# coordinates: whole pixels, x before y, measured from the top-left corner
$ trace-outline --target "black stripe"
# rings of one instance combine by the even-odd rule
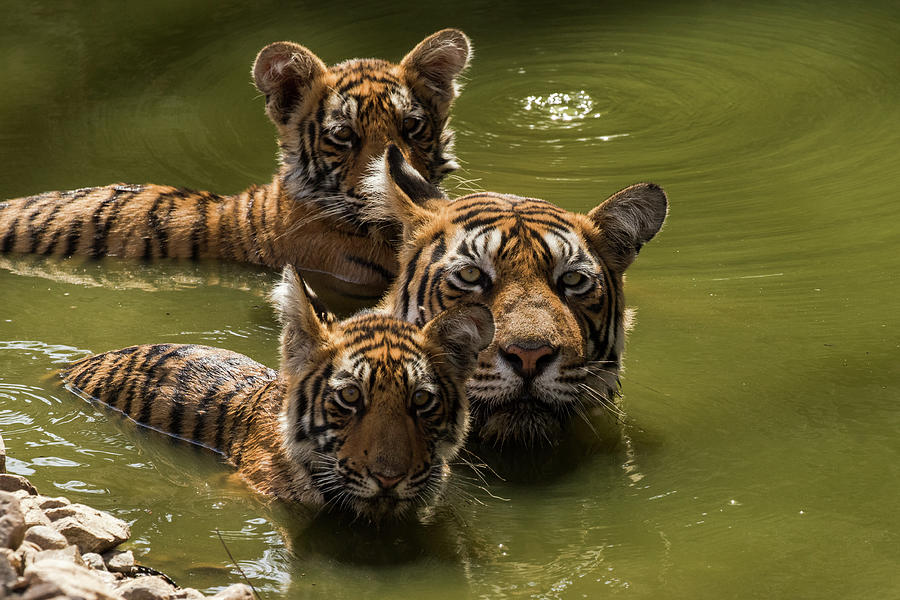
[[[16,231],[19,221],[18,215],[8,230],[0,245],[0,250],[4,253],[9,252],[15,244],[16,236]]]
[[[395,278],[396,274],[383,267],[383,266],[372,262],[360,257],[352,255],[348,255],[344,258],[349,262],[363,267],[380,275],[385,281],[390,282]]]
[[[155,237],[159,246],[161,258],[167,256],[168,237],[161,220],[157,213],[163,201],[168,198],[168,194],[159,194],[150,209],[147,216],[148,223],[151,235],[146,239],[144,259],[152,258],[149,251],[150,247],[150,240]]]

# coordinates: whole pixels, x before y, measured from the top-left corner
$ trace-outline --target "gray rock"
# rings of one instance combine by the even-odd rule
[[[28,491],[30,495],[37,495],[37,491],[31,483],[25,478],[18,475],[4,473],[0,475],[0,491],[12,492],[19,490],[24,490]]]
[[[104,554],[104,559],[108,570],[114,572],[131,573],[135,565],[135,560],[132,551],[111,551]]]
[[[122,600],[109,585],[99,578],[95,577],[91,570],[64,560],[44,560],[27,567],[24,574],[24,578],[27,588],[21,600],[42,600],[60,596],[85,600]]]
[[[70,504],[70,501],[64,497],[52,497],[38,496],[38,506],[43,510],[47,510],[62,507]]]
[[[69,543],[77,545],[82,553],[92,552],[101,553],[106,551],[127,540],[130,536],[129,526],[123,521],[109,514],[81,504],[71,504],[66,506],[47,511],[47,515],[53,522],[53,527],[59,532],[66,537]],[[65,515],[60,517],[53,514],[62,515],[64,510]]]
[[[107,570],[103,558],[100,554],[94,553],[84,553],[82,558],[86,565],[92,569],[105,571]]]
[[[253,600],[253,596],[251,588],[245,584],[240,583],[231,585],[213,596],[213,600]]]
[[[14,496],[7,492],[0,492],[0,548],[16,549],[21,543],[23,539],[25,531],[25,519],[21,507],[20,501]]]
[[[117,587],[116,592],[122,596],[127,600],[173,600],[176,589],[159,576],[146,576],[127,580],[122,584]]]
[[[60,533],[51,527],[42,525],[38,525],[29,528],[25,533],[24,540],[32,543],[44,550],[62,549],[68,545],[67,539]]]
[[[54,549],[41,551],[34,555],[33,564],[48,560],[64,560],[80,566],[85,566],[81,554],[76,546],[66,546],[65,548],[59,549]]]

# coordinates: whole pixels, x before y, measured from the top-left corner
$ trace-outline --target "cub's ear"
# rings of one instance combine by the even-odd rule
[[[448,201],[446,196],[440,188],[424,179],[420,173],[409,164],[398,147],[391,143],[380,160],[374,161],[362,183],[363,191],[370,200],[361,210],[364,221],[402,225],[403,233],[403,241],[408,241],[417,227],[430,218],[434,210]]]
[[[275,42],[264,47],[257,55],[252,70],[255,84],[258,90],[266,95],[266,113],[277,124],[286,124],[294,110],[303,104],[312,90],[314,83],[325,74],[327,67],[317,56],[304,47],[292,42]]]
[[[433,34],[418,44],[400,63],[411,79],[422,79],[428,88],[439,100],[450,101],[459,93],[455,79],[468,65],[471,52],[471,44],[469,39],[462,31],[455,29],[444,29]]]
[[[436,360],[449,365],[462,377],[467,377],[475,368],[479,352],[491,344],[494,334],[494,324],[492,312],[485,305],[465,303],[451,308],[439,314],[426,324],[423,331],[427,344]]]
[[[635,259],[642,246],[653,238],[662,226],[668,212],[668,201],[664,190],[657,185],[650,183],[639,183],[619,191],[591,211],[588,216],[599,229],[599,249],[606,259],[611,261],[614,268],[620,272],[624,271]]]
[[[325,307],[291,265],[283,267],[282,279],[275,287],[270,296],[272,302],[277,309],[282,326],[281,341],[281,357],[282,367],[294,373],[299,372],[308,362],[312,354],[327,343],[328,337],[327,325],[334,321],[334,317]]]

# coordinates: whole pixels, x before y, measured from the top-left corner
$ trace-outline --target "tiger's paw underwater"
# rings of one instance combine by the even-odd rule
[[[71,390],[114,408],[140,424],[223,454],[247,483],[262,495],[336,509],[378,522],[409,517],[439,501],[453,461],[467,434],[468,408],[464,384],[475,367],[477,353],[490,344],[494,332],[492,313],[481,304],[462,304],[440,314],[422,327],[373,311],[365,311],[339,322],[328,312],[290,266],[271,295],[282,317],[281,366],[277,372],[235,352],[202,346],[170,344],[134,346],[80,359],[61,373]]]

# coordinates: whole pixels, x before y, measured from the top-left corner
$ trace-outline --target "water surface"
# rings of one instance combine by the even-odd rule
[[[356,55],[398,59],[422,37],[444,26],[461,26],[474,40],[476,54],[453,118],[463,170],[447,184],[453,195],[483,188],[544,198],[584,212],[621,187],[645,179],[665,186],[673,206],[667,225],[628,272],[628,301],[638,309],[638,326],[630,336],[624,378],[625,440],[615,448],[572,452],[570,465],[528,480],[491,480],[488,494],[471,472],[461,470],[452,514],[429,526],[374,534],[335,520],[259,501],[215,457],[144,431],[58,387],[49,374],[70,358],[137,343],[178,342],[223,346],[275,367],[278,328],[263,296],[274,275],[258,269],[205,264],[150,266],[120,262],[6,260],[0,273],[0,429],[11,454],[9,470],[29,476],[41,491],[109,510],[132,523],[135,554],[183,584],[208,590],[239,577],[217,537],[217,529],[248,578],[270,598],[597,598],[884,598],[900,591],[900,451],[898,297],[900,98],[900,9],[893,2],[627,3],[481,3],[464,1],[439,10],[412,3],[348,6],[170,2],[127,7],[102,3],[4,3],[0,37],[0,198],[123,181],[164,183],[230,193],[269,179],[275,168],[274,132],[249,81],[249,64],[259,47],[279,39],[297,40],[331,63]]]

